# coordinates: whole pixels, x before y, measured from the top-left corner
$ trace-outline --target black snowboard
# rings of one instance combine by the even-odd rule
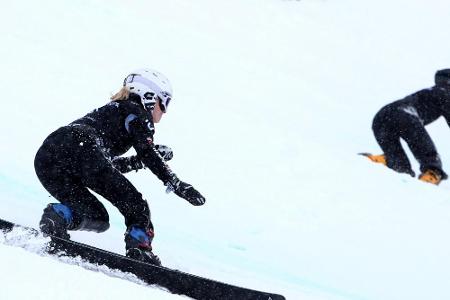
[[[253,290],[228,284],[197,276],[176,270],[141,262],[112,252],[107,251],[74,241],[63,239],[58,237],[50,236],[51,241],[46,249],[47,253],[60,256],[79,257],[91,263],[95,264],[104,265],[110,268],[134,274],[143,281],[149,284],[154,284],[167,289],[174,294],[182,294],[197,299],[250,299],[273,300],[281,300],[286,298],[281,295]],[[21,227],[37,234],[39,232],[35,229],[19,225],[0,219],[0,230],[6,232],[10,231],[15,227]]]

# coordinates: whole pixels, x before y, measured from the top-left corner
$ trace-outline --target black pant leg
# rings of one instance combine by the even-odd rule
[[[103,149],[97,145],[91,145],[83,144],[81,152],[80,159],[82,184],[102,196],[116,207],[125,218],[125,223],[127,226],[134,225],[145,228],[153,228],[150,218],[150,210],[147,201],[143,199],[142,195],[127,178],[115,169],[103,152]]]
[[[400,135],[396,120],[397,116],[394,115],[391,110],[382,110],[374,117],[372,128],[374,135],[386,158],[387,166],[392,169],[398,172],[414,175],[410,162],[400,142]]]
[[[136,188],[118,171],[111,166],[107,166],[98,173],[87,170],[85,177],[84,175],[83,183],[95,192],[99,194],[112,203],[120,212],[125,218],[125,223],[127,226],[134,225],[145,228],[149,227],[153,229],[153,227],[150,221],[150,210],[147,202],[143,199],[142,194],[138,192]]]
[[[50,194],[61,203],[68,206],[72,210],[73,218],[72,230],[88,230],[99,232],[103,232],[109,228],[109,216],[105,208],[102,204],[87,188],[83,186],[72,163],[73,155],[69,149],[64,148],[64,152],[59,149],[55,149],[54,145],[58,145],[58,137],[43,145],[39,150],[35,158],[35,171],[41,183]]]
[[[406,141],[412,153],[419,163],[421,172],[423,172],[429,169],[433,170],[442,171],[442,162],[434,144],[430,136],[419,118],[408,114],[402,116],[402,125],[400,132],[401,137]]]

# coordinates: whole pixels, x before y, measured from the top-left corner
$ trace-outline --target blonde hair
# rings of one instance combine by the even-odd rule
[[[126,87],[122,87],[117,93],[111,96],[111,101],[118,101],[127,100],[129,97],[130,93]]]

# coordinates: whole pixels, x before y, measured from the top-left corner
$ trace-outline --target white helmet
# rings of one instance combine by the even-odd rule
[[[159,72],[151,69],[140,69],[133,72],[124,79],[123,86],[127,88],[127,90],[140,96],[144,108],[150,112],[153,111],[157,99],[159,101],[162,112],[166,112],[170,101],[172,97],[172,88],[170,83],[166,76]]]

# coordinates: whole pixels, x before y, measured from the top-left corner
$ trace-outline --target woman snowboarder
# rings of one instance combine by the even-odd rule
[[[111,98],[111,102],[89,113],[85,116],[56,130],[47,137],[36,154],[35,163],[36,174],[44,187],[59,203],[51,203],[44,210],[40,223],[40,228],[43,233],[70,239],[67,230],[82,230],[98,232],[106,231],[109,227],[109,217],[105,208],[89,189],[99,194],[112,203],[124,217],[127,228],[125,235],[126,255],[133,258],[159,265],[161,260],[152,252],[151,242],[154,236],[154,229],[151,221],[148,203],[126,177],[122,173],[147,167],[161,180],[168,190],[185,199],[195,206],[203,205],[206,199],[190,185],[180,180],[171,170],[165,161],[172,159],[172,151],[168,147],[154,144],[154,123],[158,123],[167,109],[172,97],[172,89],[169,81],[162,73],[148,69],[142,69],[132,73],[125,78],[122,89]],[[138,155],[129,157],[120,157],[132,147]]]

